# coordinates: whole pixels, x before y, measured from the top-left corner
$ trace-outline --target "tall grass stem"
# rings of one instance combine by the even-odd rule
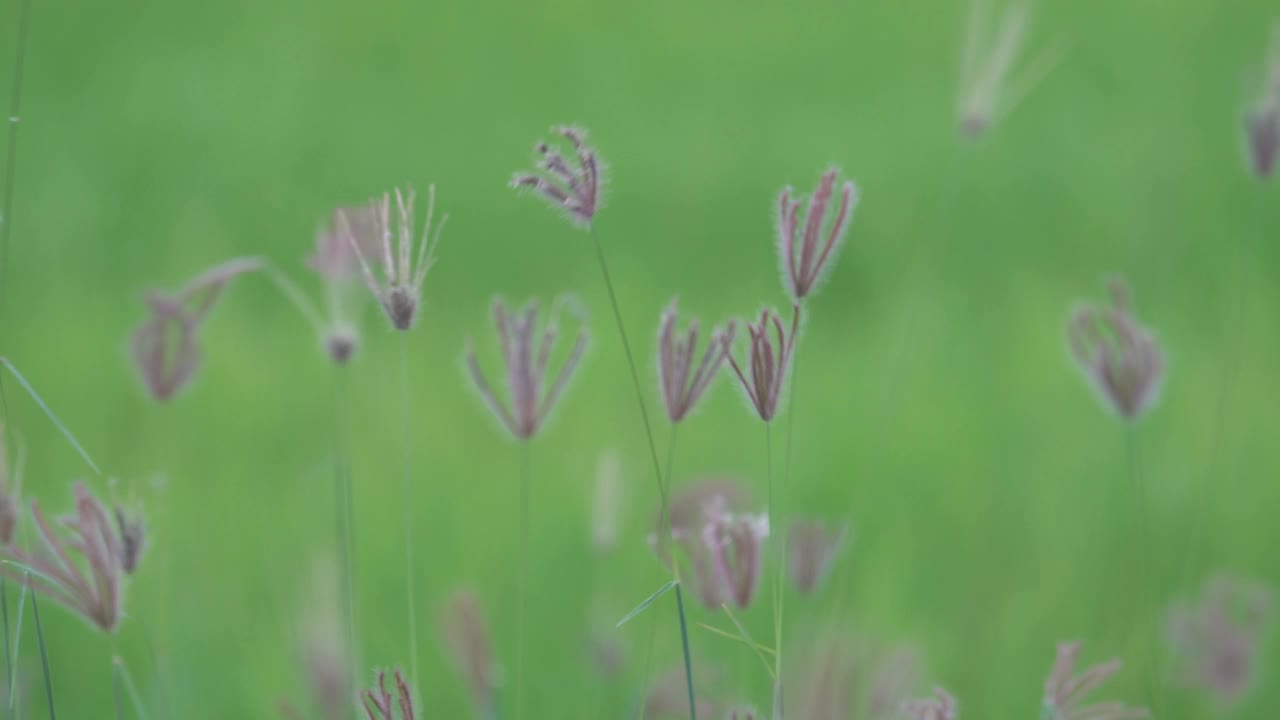
[[[686,678],[690,716],[691,720],[697,720],[695,690],[692,661],[686,615],[681,584],[677,583],[675,588],[681,636],[684,666]]]
[[[52,681],[46,644],[39,609],[37,594],[33,590],[30,594],[34,620],[37,633],[37,639],[40,655],[43,679],[46,693],[47,707],[50,720],[56,720],[55,694]],[[29,587],[29,572],[26,579]]]
[[[351,464],[349,453],[350,437],[348,410],[346,369],[337,365],[334,378],[335,444],[335,472],[336,548],[339,558],[339,588],[344,613],[347,656],[353,671],[347,674],[347,697],[353,697],[355,692],[355,669],[360,668],[355,615],[354,585],[355,567],[355,534]]]
[[[516,720],[523,720],[524,714],[525,654],[526,626],[526,608],[528,589],[528,578],[530,519],[530,491],[531,477],[530,440],[522,440],[520,446],[519,491],[520,495],[518,583],[517,595],[518,615],[517,619]]]
[[[403,470],[402,493],[408,616],[408,630],[410,638],[410,664],[413,687],[420,687],[418,668],[419,664],[416,625],[415,575],[413,555],[413,519],[410,456],[411,451],[409,378],[407,333],[402,331],[400,347],[402,418]]]
[[[29,585],[25,583],[21,586],[16,620],[15,621],[14,646],[12,651],[11,660],[8,664],[10,671],[8,679],[8,705],[9,717],[17,719],[16,688],[16,669],[20,647],[22,626],[26,600],[29,590]]]

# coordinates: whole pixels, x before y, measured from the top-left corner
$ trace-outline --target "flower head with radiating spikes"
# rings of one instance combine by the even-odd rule
[[[798,305],[793,305],[793,321],[789,332],[785,330],[779,314],[773,309],[762,310],[757,323],[745,323],[749,333],[749,345],[745,371],[730,352],[728,359],[739,380],[745,395],[761,419],[766,422],[771,422],[779,406],[789,365],[794,349],[799,326],[800,311]],[[771,328],[774,338],[770,337]]]
[[[1041,55],[1014,79],[1013,67],[1024,45],[1030,21],[1029,3],[1024,0],[1013,0],[1001,16],[994,37],[989,37],[991,22],[989,0],[974,0],[964,43],[961,72],[961,85],[957,103],[959,130],[967,140],[977,140],[1013,109],[1052,68],[1058,59],[1056,53]]]
[[[1169,639],[1175,655],[1177,680],[1184,686],[1207,693],[1215,700],[1220,711],[1227,711],[1238,705],[1256,684],[1273,611],[1273,596],[1269,589],[1259,582],[1223,575],[1210,579],[1198,599],[1180,602],[1171,609],[1168,616]]]
[[[787,290],[792,300],[798,303],[813,292],[826,273],[829,265],[839,250],[859,200],[857,188],[849,179],[839,185],[839,205],[832,211],[832,202],[837,191],[839,171],[832,167],[824,173],[811,197],[803,221],[798,214],[803,201],[795,196],[792,187],[783,188],[779,198],[778,241],[779,258]]]
[[[740,610],[749,607],[755,595],[762,570],[764,554],[764,544],[770,533],[768,515],[738,514],[727,511],[723,498],[718,498],[705,509],[706,516],[702,539],[710,553],[711,565],[718,581],[727,596]]]
[[[735,330],[733,322],[724,327],[715,328],[704,352],[695,369],[694,358],[699,331],[698,320],[691,320],[684,335],[677,335],[677,300],[673,299],[663,314],[659,328],[658,361],[659,382],[666,411],[671,422],[678,423],[688,416],[710,385],[728,356]]]
[[[538,333],[539,308],[536,301],[531,301],[519,312],[510,312],[502,298],[494,299],[493,312],[507,373],[506,382],[509,404],[500,400],[480,368],[473,345],[467,341],[466,361],[473,382],[485,404],[516,439],[526,440],[534,436],[542,426],[567,386],[587,346],[588,334],[582,323],[584,314],[571,297],[562,297],[553,304],[548,320]],[[549,373],[553,350],[560,331],[558,319],[564,307],[577,316],[579,325],[573,345],[558,374],[551,378]]]
[[[407,331],[413,325],[421,298],[421,289],[428,272],[436,261],[435,252],[448,217],[444,215],[432,235],[435,198],[435,188],[432,184],[428,189],[427,215],[414,260],[415,214],[415,192],[411,187],[406,194],[397,188],[394,192],[396,206],[393,220],[389,193],[370,201],[373,235],[378,238],[377,247],[380,251],[383,280],[378,280],[357,236],[362,220],[344,211],[339,212],[343,231],[355,253],[368,289],[381,305],[395,330]]]
[[[306,265],[319,276],[323,285],[326,310],[326,325],[317,329],[322,333],[325,350],[336,364],[345,365],[354,355],[359,343],[359,335],[351,306],[354,302],[353,291],[357,290],[361,274],[360,257],[369,257],[377,253],[380,241],[375,226],[375,214],[371,205],[340,208],[333,211],[331,219],[316,230],[314,252],[306,258]]]
[[[1099,394],[1120,417],[1128,421],[1136,420],[1148,411],[1158,397],[1164,376],[1165,360],[1159,344],[1152,332],[1140,324],[1132,312],[1129,290],[1123,280],[1114,277],[1110,283],[1113,305],[1109,307],[1083,305],[1074,312],[1068,330],[1069,342],[1075,361]]]
[[[0,573],[18,582],[29,583],[32,588],[71,610],[105,632],[113,634],[121,618],[125,569],[125,548],[114,517],[82,482],[75,485],[75,516],[60,519],[60,524],[67,537],[63,538],[46,517],[35,499],[30,506],[46,551],[38,554],[12,545],[1,549]],[[72,550],[84,559],[83,565],[72,558]]]
[[[1045,720],[1136,720],[1147,717],[1149,713],[1146,709],[1127,706],[1120,702],[1103,702],[1086,705],[1086,699],[1121,669],[1120,660],[1114,659],[1097,664],[1077,673],[1077,665],[1081,648],[1081,642],[1059,643],[1054,665],[1046,682],[1043,706]]]
[[[903,704],[902,709],[903,713],[913,720],[956,720],[958,713],[956,702],[953,696],[942,688],[935,688],[933,697],[908,701]]]
[[[539,195],[553,207],[562,210],[575,225],[589,227],[601,205],[603,184],[601,163],[594,148],[586,144],[586,130],[568,126],[552,127],[552,132],[562,137],[572,145],[574,161],[570,161],[556,148],[541,140],[534,148],[540,158],[537,171],[516,174],[511,181],[510,186],[517,189],[529,188]]]

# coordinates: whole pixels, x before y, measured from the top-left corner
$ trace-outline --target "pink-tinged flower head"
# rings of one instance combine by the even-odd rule
[[[0,572],[16,581],[29,583],[32,588],[71,610],[105,632],[114,633],[121,617],[124,574],[124,546],[114,519],[100,501],[89,492],[82,482],[75,485],[76,515],[59,520],[63,537],[46,518],[37,501],[32,500],[32,513],[47,552],[33,553],[12,545],[0,550],[0,556],[11,562],[0,563]],[[83,558],[83,563],[78,563],[72,558],[71,550]]]
[[[412,691],[400,670],[396,669],[393,674],[393,688],[388,688],[387,672],[383,670],[377,671],[377,685],[361,692],[360,701],[368,720],[416,720],[416,715]]]
[[[147,389],[154,399],[163,402],[169,400],[185,387],[200,364],[201,356],[198,332],[207,316],[232,280],[245,273],[263,268],[262,261],[252,258],[242,258],[225,262],[210,269],[195,278],[175,294],[151,290],[146,299],[152,316],[132,334],[131,355]]]
[[[452,592],[439,619],[439,625],[448,657],[465,684],[477,717],[482,718],[495,718],[498,708],[499,672],[493,653],[490,632],[477,596],[467,588]]]
[[[713,569],[720,585],[727,590],[728,596],[739,609],[749,608],[758,587],[763,563],[764,545],[769,533],[769,524],[767,515],[734,514],[726,510],[723,497],[717,502],[712,502],[706,509],[706,521],[702,533],[704,542],[709,550]]]
[[[601,205],[601,195],[603,184],[601,163],[594,149],[586,144],[586,131],[578,128],[563,126],[553,128],[552,132],[562,137],[572,145],[574,160],[570,161],[556,148],[541,140],[534,148],[540,158],[536,172],[517,173],[509,184],[517,189],[530,188],[552,206],[563,211],[576,226],[589,227]]]
[[[727,512],[736,513],[750,504],[750,497],[740,481],[728,478],[713,478],[696,481],[671,498],[669,538],[664,540],[660,534],[664,524],[660,514],[655,521],[656,531],[650,539],[658,556],[669,568],[680,561],[672,552],[673,544],[692,568],[692,577],[683,578],[683,582],[692,589],[701,603],[708,609],[718,610],[722,604],[733,600],[731,584],[726,582],[717,565],[712,548],[705,540],[709,515]]]
[[[1013,67],[1025,44],[1030,18],[1028,3],[1023,0],[1012,0],[994,27],[995,37],[989,36],[993,23],[988,0],[974,0],[965,39],[961,73],[961,85],[957,103],[958,126],[965,139],[977,140],[1014,108],[1025,96],[1052,68],[1057,59],[1051,55],[1042,55],[1014,79]]]
[[[339,215],[342,231],[354,251],[369,291],[380,304],[395,330],[405,331],[411,328],[416,318],[422,287],[428,272],[436,261],[435,252],[448,217],[444,215],[432,235],[435,198],[435,189],[433,185],[428,187],[427,215],[414,259],[414,240],[416,232],[415,193],[411,187],[406,194],[397,188],[394,192],[396,208],[393,219],[389,193],[370,201],[369,220],[364,216],[340,210]],[[361,234],[371,233],[377,239],[374,253],[380,255],[383,279],[379,280],[372,269],[370,260],[362,246]]]
[[[326,352],[338,365],[346,365],[354,355],[359,344],[359,334],[356,328],[351,307],[361,273],[360,258],[378,256],[381,240],[377,230],[373,205],[339,208],[333,212],[330,221],[317,229],[314,252],[306,258],[306,265],[319,276],[322,282],[327,312],[326,326],[321,328]]]
[[[1176,604],[1169,612],[1168,623],[1169,639],[1177,661],[1176,673],[1184,686],[1210,694],[1224,712],[1237,705],[1255,685],[1265,639],[1271,620],[1273,601],[1271,592],[1260,583],[1226,576],[1210,579],[1198,600]]]
[[[1158,398],[1164,377],[1165,361],[1160,345],[1151,331],[1139,323],[1132,312],[1128,288],[1120,278],[1114,278],[1110,283],[1113,306],[1082,305],[1073,313],[1068,330],[1069,344],[1077,365],[1110,408],[1126,421],[1134,421],[1146,413]]]
[[[762,310],[758,323],[745,323],[749,333],[749,343],[745,372],[730,352],[728,358],[746,396],[761,419],[769,423],[776,414],[784,388],[785,380],[797,337],[800,314],[799,305],[793,305],[793,321],[789,332],[784,329],[780,315],[773,309]],[[773,337],[769,336],[772,328]]]
[[[715,329],[695,369],[694,359],[699,330],[698,320],[691,320],[684,335],[677,335],[677,300],[673,299],[663,314],[659,328],[658,361],[659,381],[668,418],[674,423],[680,422],[691,412],[703,395],[728,357],[734,333],[734,323]]]
[[[823,174],[809,201],[803,221],[798,214],[803,201],[794,195],[792,187],[783,188],[779,198],[778,241],[779,258],[787,290],[793,301],[799,303],[812,292],[825,275],[828,267],[838,252],[859,200],[858,192],[853,182],[846,179],[839,187],[839,204],[833,209],[832,201],[837,190],[839,171],[833,167]]]
[[[0,421],[0,546],[8,546],[12,541],[18,524],[21,504],[21,488],[24,469],[24,454],[20,446],[11,464],[7,442],[7,429],[4,423]]]
[[[1250,113],[1246,116],[1245,123],[1248,157],[1251,169],[1257,177],[1264,180],[1270,178],[1275,169],[1280,151],[1280,22],[1274,26],[1261,96]]]
[[[542,426],[571,379],[587,346],[588,335],[582,323],[582,313],[573,299],[565,297],[553,304],[548,321],[538,333],[538,303],[530,300],[520,312],[510,312],[501,297],[493,302],[493,312],[507,373],[506,382],[509,403],[503,404],[481,371],[472,343],[468,340],[466,358],[471,377],[485,404],[516,439],[526,440],[534,436]],[[549,374],[550,361],[559,332],[559,318],[561,307],[566,306],[578,317],[579,327],[571,349],[558,374],[552,378]]]
[[[895,648],[884,658],[880,661],[873,674],[868,689],[868,716],[874,719],[887,718],[899,711],[902,705],[918,685],[922,674],[922,662],[916,650],[904,645]]]
[[[810,595],[819,588],[830,574],[836,557],[844,546],[848,530],[845,524],[831,525],[820,520],[796,520],[788,527],[787,560],[788,574],[796,590],[803,595]]]
[[[763,720],[764,716],[758,714],[756,709],[747,707],[749,708],[736,708],[730,712],[730,720]]]
[[[1087,698],[1118,672],[1121,666],[1120,660],[1114,659],[1090,667],[1077,674],[1077,667],[1081,646],[1080,642],[1059,643],[1054,665],[1046,682],[1043,704],[1046,716],[1055,720],[1135,720],[1148,717],[1147,709],[1130,707],[1120,702],[1103,702],[1085,705]]]
[[[299,651],[310,699],[310,706],[319,709],[319,717],[325,720],[350,720],[350,696],[353,689],[353,670],[343,627],[343,617],[338,592],[338,577],[333,563],[322,558],[312,562],[310,583],[306,595],[306,602],[298,616]]]
[[[952,695],[942,688],[935,688],[933,697],[908,701],[902,704],[902,712],[912,720],[955,720],[958,716],[958,710],[956,702]]]

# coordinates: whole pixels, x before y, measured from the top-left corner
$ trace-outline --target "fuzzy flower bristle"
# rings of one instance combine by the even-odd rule
[[[1138,720],[1149,716],[1147,709],[1130,707],[1118,702],[1104,702],[1086,705],[1087,698],[1100,688],[1121,669],[1120,659],[1113,659],[1076,672],[1081,648],[1080,642],[1059,643],[1054,664],[1045,684],[1043,707],[1047,716],[1059,720]]]
[[[757,323],[745,323],[749,333],[748,352],[744,371],[731,352],[727,355],[729,362],[737,376],[744,393],[761,420],[771,422],[778,409],[799,329],[800,309],[798,305],[793,305],[793,320],[789,331],[785,330],[779,313],[772,309],[762,310]],[[770,338],[770,329],[775,337]]]
[[[566,140],[572,147],[573,163],[556,148],[544,141],[539,141],[533,149],[540,158],[536,171],[515,174],[510,183],[511,188],[532,190],[553,207],[563,211],[573,224],[583,227],[589,227],[601,206],[603,186],[602,165],[594,148],[586,144],[586,130],[569,126],[552,127],[552,132]]]
[[[395,214],[391,210],[391,192],[369,202],[369,222],[364,215],[339,211],[341,230],[354,252],[369,291],[380,304],[392,325],[397,330],[406,331],[414,325],[421,296],[421,289],[426,277],[436,260],[435,252],[449,215],[444,215],[432,234],[435,203],[435,186],[431,184],[428,188],[428,208],[415,258],[414,249],[416,221],[414,208],[416,195],[412,187],[405,192],[395,188]],[[363,247],[362,233],[366,237],[370,234],[377,239],[374,245],[380,256],[383,280],[377,279]]]
[[[994,25],[990,15],[990,0],[974,0],[964,41],[959,92],[957,102],[957,124],[965,140],[976,141],[982,137],[1018,104],[1051,69],[1056,62],[1056,56],[1048,54],[1041,55],[1015,78],[1014,66],[1022,53],[1030,23],[1030,4],[1024,0],[1012,0]],[[994,38],[987,35],[994,28]]]
[[[903,713],[912,720],[955,720],[958,716],[958,710],[956,702],[953,696],[942,688],[935,688],[933,696],[929,698],[908,701],[903,704],[902,709]]]
[[[808,200],[808,206],[803,221],[798,214],[803,201],[795,196],[792,187],[783,188],[779,197],[777,246],[786,289],[793,301],[799,303],[814,291],[828,271],[843,242],[860,198],[855,184],[849,179],[839,185],[839,204],[832,212],[832,202],[835,196],[840,172],[832,167],[824,172],[817,187]]]
[[[1155,404],[1164,379],[1165,359],[1158,341],[1150,330],[1139,323],[1132,311],[1130,292],[1123,279],[1113,277],[1109,284],[1112,300],[1112,306],[1080,305],[1073,314],[1068,329],[1068,340],[1075,362],[1110,408],[1126,421],[1136,421]]]
[[[145,297],[152,316],[132,334],[130,345],[132,358],[149,393],[157,401],[166,402],[179,393],[189,382],[199,366],[202,355],[198,333],[209,313],[232,281],[240,275],[262,269],[263,263],[255,258],[239,258],[222,263],[197,276],[175,294],[153,290]]]
[[[703,541],[709,551],[713,572],[725,595],[741,610],[749,607],[757,591],[763,566],[764,544],[770,533],[768,515],[736,514],[726,511],[723,498],[718,498],[705,509],[706,519],[702,534]]]
[[[400,669],[393,670],[392,688],[388,688],[387,670],[378,671],[376,685],[361,692],[360,696],[361,706],[369,720],[417,720],[413,696],[413,692]]]
[[[1272,592],[1259,582],[1224,575],[1209,579],[1199,598],[1175,604],[1168,613],[1168,636],[1175,658],[1176,678],[1183,686],[1202,692],[1212,697],[1220,711],[1225,712],[1237,707],[1255,686],[1263,656],[1264,646],[1272,620],[1274,600]]]
[[[493,313],[506,370],[506,386],[509,403],[504,403],[495,392],[480,367],[473,344],[468,340],[465,354],[468,371],[475,386],[486,406],[517,440],[527,440],[536,435],[564,392],[588,345],[588,334],[585,328],[585,315],[574,298],[565,295],[553,304],[547,321],[538,333],[539,306],[536,301],[529,301],[522,310],[513,313],[500,297],[493,302]],[[578,329],[569,354],[558,374],[553,377],[549,374],[552,352],[560,331],[558,322],[563,307],[578,318]]]
[[[677,424],[687,417],[705,393],[728,357],[735,331],[734,322],[715,328],[704,352],[695,369],[694,358],[699,331],[698,320],[691,320],[685,333],[681,335],[677,333],[677,299],[672,299],[660,320],[657,364],[662,397],[669,420]]]

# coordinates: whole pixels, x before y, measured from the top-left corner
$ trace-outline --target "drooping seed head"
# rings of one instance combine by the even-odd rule
[[[796,520],[788,527],[787,560],[788,575],[793,585],[800,594],[809,595],[819,589],[830,574],[837,556],[844,546],[848,532],[846,524],[831,525],[820,520]]]
[[[369,720],[413,720],[417,718],[412,691],[401,670],[397,668],[393,672],[393,688],[388,688],[386,670],[378,670],[376,685],[360,692],[360,704]]]
[[[500,400],[480,368],[472,342],[467,341],[466,361],[471,378],[485,405],[517,440],[527,440],[533,437],[543,425],[569,383],[587,347],[588,334],[585,328],[585,314],[575,299],[564,295],[553,304],[548,319],[539,332],[537,302],[531,300],[518,312],[510,312],[501,297],[493,301],[493,311],[506,371],[507,403]],[[553,378],[549,368],[559,331],[559,318],[564,309],[577,318],[578,330],[570,351],[559,372]]]
[[[436,261],[435,252],[448,217],[444,214],[432,235],[436,188],[432,184],[428,189],[428,207],[415,258],[414,246],[416,233],[415,204],[416,193],[411,186],[405,193],[398,188],[394,190],[395,212],[393,217],[390,192],[370,201],[367,215],[340,210],[338,216],[341,230],[354,252],[369,291],[379,303],[395,330],[406,331],[412,327],[417,316],[423,282]],[[379,261],[368,258],[369,254],[380,255],[382,281],[376,277],[371,264]],[[362,238],[371,235],[377,240],[368,244]],[[372,244],[376,250],[369,251],[360,246]]]
[[[1109,307],[1081,304],[1073,314],[1068,328],[1069,344],[1077,365],[1107,405],[1123,419],[1132,422],[1143,416],[1157,400],[1164,379],[1165,361],[1160,345],[1151,331],[1140,324],[1132,312],[1128,288],[1120,278],[1113,278],[1110,284],[1113,304]]]
[[[1043,705],[1046,715],[1057,720],[1135,720],[1148,717],[1147,709],[1130,707],[1118,702],[1104,702],[1086,705],[1087,698],[1095,692],[1120,670],[1121,662],[1115,659],[1092,666],[1078,673],[1076,668],[1081,648],[1080,642],[1059,643],[1054,665],[1046,681]]]
[[[693,409],[709,387],[727,358],[730,351],[735,329],[734,323],[730,322],[726,326],[715,328],[704,352],[695,369],[694,359],[699,329],[697,319],[691,320],[683,336],[677,335],[677,300],[673,298],[662,316],[659,327],[658,358],[657,363],[660,389],[669,420],[674,423],[682,421]]]
[[[476,595],[468,589],[459,589],[451,594],[440,616],[439,625],[447,656],[461,677],[469,692],[471,701],[477,717],[486,718],[496,717],[499,686],[499,670],[493,655],[490,632]]]
[[[1272,592],[1260,582],[1224,575],[1209,579],[1199,598],[1175,603],[1168,613],[1168,636],[1176,662],[1175,671],[1178,681],[1184,686],[1209,695],[1215,702],[1219,711],[1225,713],[1237,707],[1256,685],[1263,654],[1264,642],[1269,633],[1273,611]]]
[[[906,701],[902,707],[903,713],[913,720],[955,720],[958,716],[958,709],[954,697],[942,688],[935,688],[933,696],[929,698]]]
[[[603,167],[594,148],[586,145],[586,131],[578,128],[562,126],[552,128],[552,132],[564,138],[572,147],[572,160],[568,159],[559,149],[541,140],[534,147],[539,159],[536,171],[517,173],[510,182],[511,188],[532,190],[552,206],[564,212],[573,224],[582,227],[589,227],[601,206],[603,185]]]
[[[784,188],[779,195],[777,248],[785,287],[794,303],[799,303],[812,293],[825,276],[839,251],[859,200],[857,188],[852,181],[846,180],[839,187],[839,204],[833,208],[832,204],[839,180],[839,170],[830,167],[822,176],[816,189],[808,201],[808,207],[802,220],[799,215],[802,199],[794,196],[794,190],[790,187]]]
[[[1280,21],[1273,26],[1271,41],[1262,89],[1259,98],[1245,118],[1246,147],[1250,168],[1258,179],[1266,180],[1271,177],[1275,169],[1280,152]]]
[[[730,600],[741,610],[749,607],[757,591],[762,570],[764,554],[764,545],[769,533],[768,516],[764,514],[752,515],[735,514],[726,510],[723,498],[707,506],[705,513],[706,517],[702,537],[711,557],[711,565],[720,586],[725,589]]]
[[[254,258],[242,258],[225,262],[210,269],[195,278],[175,294],[152,290],[145,298],[152,316],[133,332],[130,345],[133,360],[148,391],[155,400],[163,402],[170,400],[186,386],[200,364],[202,352],[199,344],[198,331],[214,306],[232,280],[240,275],[262,269],[262,262]]]
[[[745,323],[749,333],[748,352],[745,371],[730,351],[728,359],[739,380],[745,395],[759,417],[767,423],[771,422],[779,406],[799,329],[800,311],[799,305],[793,305],[793,321],[789,332],[784,329],[779,313],[772,309],[762,310],[757,323]],[[774,333],[771,339],[770,330]]]

